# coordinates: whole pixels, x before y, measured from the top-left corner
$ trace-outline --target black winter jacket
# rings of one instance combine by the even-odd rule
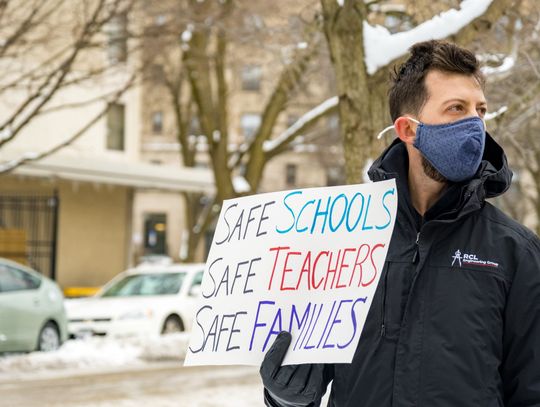
[[[527,407],[540,406],[540,243],[537,236],[505,215],[485,200],[503,193],[509,188],[512,175],[501,147],[488,135],[482,164],[474,179],[466,183],[451,184],[440,199],[422,218],[410,203],[407,182],[408,159],[404,144],[397,139],[370,168],[369,175],[373,181],[396,178],[399,194],[398,214],[385,265],[357,350],[351,364],[325,365],[328,378],[333,380],[329,406],[338,407]]]

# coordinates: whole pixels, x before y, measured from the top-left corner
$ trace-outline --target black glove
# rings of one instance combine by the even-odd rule
[[[309,364],[281,366],[283,360],[291,341],[291,336],[289,332],[283,331],[277,337],[274,343],[265,356],[260,369],[260,373],[265,390],[265,405],[272,407],[315,407],[320,405],[321,399],[325,391],[324,368],[324,364]]]

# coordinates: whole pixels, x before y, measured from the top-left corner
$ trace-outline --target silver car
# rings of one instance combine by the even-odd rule
[[[67,320],[63,302],[63,295],[56,283],[33,270],[24,266],[0,257],[0,352],[32,351],[37,350],[48,351],[56,349],[67,339]]]

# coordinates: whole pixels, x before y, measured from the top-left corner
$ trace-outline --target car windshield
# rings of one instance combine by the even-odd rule
[[[141,274],[129,275],[116,282],[105,290],[101,296],[106,297],[144,296],[147,295],[160,295],[175,294],[179,292],[186,273],[163,273]]]

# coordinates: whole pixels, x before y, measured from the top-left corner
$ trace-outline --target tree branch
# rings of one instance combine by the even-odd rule
[[[134,83],[136,75],[133,75],[127,82],[125,86],[114,94],[114,97],[105,104],[105,107],[84,126],[78,131],[66,140],[50,149],[37,154],[31,153],[10,162],[0,164],[0,174],[9,172],[20,166],[29,162],[33,162],[44,158],[53,154],[76,141],[101,119],[108,113],[108,104],[117,102],[121,97]]]

